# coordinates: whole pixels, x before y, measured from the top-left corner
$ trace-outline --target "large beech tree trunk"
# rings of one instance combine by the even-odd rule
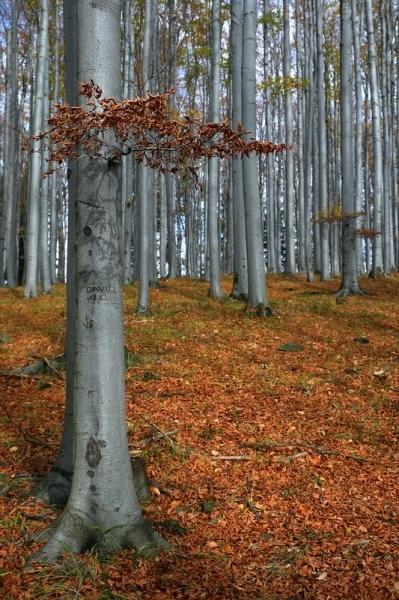
[[[124,410],[125,399],[122,306],[123,265],[121,204],[120,200],[121,184],[120,164],[105,157],[99,161],[83,157],[78,161],[77,176],[76,267],[77,301],[75,354],[76,358],[74,405],[75,420],[75,449],[74,470],[71,491],[65,511],[57,521],[48,542],[34,559],[53,560],[64,551],[80,552],[94,544],[107,550],[114,550],[125,547],[133,547],[142,552],[148,551],[163,542],[143,519],[134,486],[126,433]],[[109,0],[95,4],[88,0],[80,0],[77,4],[78,66],[78,81],[92,79],[101,87],[105,96],[120,97],[120,0]]]

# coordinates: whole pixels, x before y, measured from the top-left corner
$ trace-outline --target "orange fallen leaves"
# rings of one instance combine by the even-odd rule
[[[133,600],[176,599],[313,599],[383,600],[398,598],[399,546],[399,448],[399,389],[397,332],[399,279],[397,274],[384,281],[363,281],[371,296],[350,299],[346,305],[336,305],[328,295],[337,288],[337,282],[307,284],[299,278],[269,277],[270,292],[278,317],[265,321],[249,318],[228,303],[221,305],[207,297],[207,284],[187,281],[169,281],[153,292],[154,320],[145,324],[131,315],[136,289],[127,288],[126,342],[130,351],[143,357],[128,370],[127,384],[129,440],[134,448],[155,433],[141,415],[165,431],[174,431],[175,446],[160,438],[139,446],[146,458],[153,496],[145,511],[173,547],[154,561],[145,561],[124,550],[107,562],[91,553],[74,559],[82,579],[77,597],[77,571],[43,567],[24,572],[25,560],[38,545],[28,540],[28,534],[50,523],[55,511],[25,495],[32,485],[26,474],[46,472],[55,457],[63,408],[64,382],[50,375],[51,389],[39,390],[34,379],[0,379],[0,406],[6,406],[14,422],[9,422],[1,411],[0,490],[9,487],[0,498],[0,596],[10,600],[33,600],[46,594],[51,599],[123,597]],[[60,335],[64,310],[63,288],[59,285],[51,299],[45,296],[32,303],[1,288],[0,326],[12,339],[0,345],[1,369],[26,364],[30,355],[56,354],[63,350]],[[50,449],[21,438],[18,422],[33,436],[52,442]],[[281,343],[300,343],[306,350],[295,353],[278,352]],[[248,462],[212,460],[212,456],[235,456],[248,454]],[[316,448],[326,448],[342,455],[322,455]],[[306,456],[292,458],[305,450],[294,443],[307,442]],[[366,459],[364,463],[344,458],[351,453]],[[264,449],[242,448],[247,444],[264,443]],[[369,344],[356,343],[358,337],[367,336]],[[388,374],[385,378],[374,376],[378,369]],[[270,443],[286,443],[290,445],[273,448]],[[201,309],[193,300],[201,296]],[[225,292],[232,283],[225,279]],[[281,456],[291,460],[279,462]]]

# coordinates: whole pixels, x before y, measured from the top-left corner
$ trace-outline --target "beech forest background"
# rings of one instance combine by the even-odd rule
[[[340,9],[338,1],[265,2],[258,2],[257,55],[257,138],[292,144],[292,150],[259,158],[259,184],[264,240],[265,265],[268,272],[306,273],[309,281],[318,272],[324,280],[341,274],[342,218],[350,213],[355,216],[357,270],[361,274],[388,274],[398,267],[399,106],[398,95],[398,3],[394,0],[351,2],[351,112],[348,124],[352,147],[351,166],[353,193],[351,211],[343,210],[341,194]],[[41,22],[40,2],[3,2],[1,10],[1,160],[0,283],[11,287],[25,283],[27,262],[36,261],[40,264],[36,277],[43,291],[66,279],[68,192],[65,166],[59,167],[51,176],[43,179],[41,174],[49,170],[48,151],[37,143],[33,154],[26,150],[31,134],[47,129],[47,119],[55,103],[64,102],[64,71],[62,2],[50,2]],[[122,51],[123,97],[132,97],[176,88],[169,110],[203,116],[210,121],[232,117],[230,4],[220,3],[220,31],[212,29],[212,7],[210,2],[156,2],[124,2]],[[215,243],[207,228],[208,168],[198,165],[199,186],[184,178],[148,171],[149,280],[173,276],[209,277],[209,242]],[[240,233],[238,223],[234,229],[233,195],[240,192],[233,186],[232,161],[223,161],[218,171],[217,200],[217,251],[221,274],[234,272],[234,246]],[[137,280],[140,246],[138,166],[130,159],[124,159],[122,200],[124,213],[125,282]],[[33,257],[28,242],[30,236],[40,232],[39,255]],[[211,69],[212,55],[219,55],[217,72]],[[209,96],[216,93],[219,105],[212,109]],[[149,46],[143,63],[146,31]]]

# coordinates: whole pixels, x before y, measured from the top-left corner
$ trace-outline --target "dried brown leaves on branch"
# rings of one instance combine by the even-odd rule
[[[101,98],[102,90],[92,81],[81,83],[80,94],[88,100],[86,107],[76,107],[65,104],[56,104],[56,112],[48,121],[50,128],[38,135],[36,139],[48,138],[51,148],[50,161],[60,163],[68,159],[84,155],[94,158],[106,158],[110,160],[119,160],[122,156],[134,153],[135,158],[162,172],[168,171],[175,172],[181,170],[196,175],[194,166],[197,159],[215,157],[225,158],[237,155],[248,155],[252,152],[263,154],[278,152],[289,148],[284,144],[277,144],[267,141],[245,140],[246,130],[240,124],[235,130],[231,128],[228,120],[218,123],[203,123],[198,117],[177,116],[168,110],[168,99],[176,91],[172,89],[159,94],[118,101],[113,98]]]

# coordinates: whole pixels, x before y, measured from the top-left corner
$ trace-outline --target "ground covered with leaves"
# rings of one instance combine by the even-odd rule
[[[65,382],[60,368],[28,377],[0,376],[0,597],[7,599],[252,599],[256,600],[345,599],[373,600],[399,598],[399,276],[378,280],[361,280],[367,296],[350,298],[338,305],[332,294],[338,287],[338,282],[306,284],[302,279],[271,276],[268,283],[275,316],[263,320],[243,312],[243,304],[229,299],[222,304],[208,298],[206,282],[181,280],[162,282],[160,288],[151,292],[152,314],[146,318],[134,316],[137,288],[129,285],[125,293],[128,428],[131,453],[145,458],[151,483],[152,498],[145,506],[145,512],[172,547],[153,560],[138,559],[130,550],[106,557],[95,551],[79,557],[68,553],[59,565],[25,567],[27,558],[38,546],[31,535],[57,517],[57,510],[35,500],[31,495],[36,479],[52,466],[60,438]],[[59,285],[52,295],[25,301],[21,290],[0,289],[0,369],[4,371],[63,353],[65,320],[64,287]],[[223,283],[226,293],[232,285],[228,278]]]

